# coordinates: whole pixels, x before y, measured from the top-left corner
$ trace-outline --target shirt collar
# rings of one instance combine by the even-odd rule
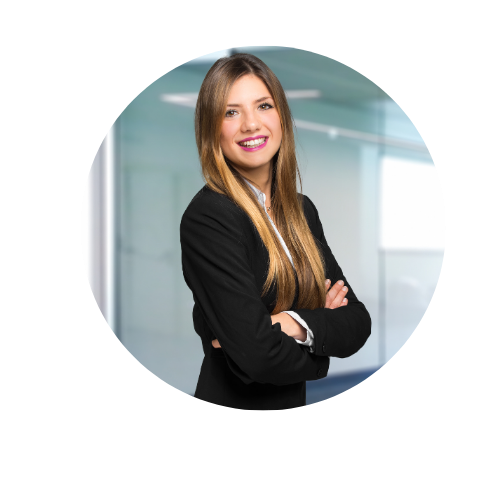
[[[266,198],[265,194],[259,190],[259,189],[254,186],[248,181],[244,178],[245,181],[249,186],[255,194],[258,199],[259,203],[265,208],[265,204]]]

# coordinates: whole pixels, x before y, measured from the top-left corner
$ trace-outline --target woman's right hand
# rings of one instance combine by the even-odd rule
[[[344,298],[348,290],[348,289],[341,280],[336,283],[330,288],[331,281],[328,278],[325,282],[325,286],[327,294],[325,304],[325,308],[333,309],[344,306],[348,305],[348,299]]]

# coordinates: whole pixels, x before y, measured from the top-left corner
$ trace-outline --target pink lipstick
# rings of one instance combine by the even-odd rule
[[[243,150],[251,152],[260,150],[266,146],[268,141],[268,137],[266,136],[260,135],[262,136],[250,137],[246,138],[238,143],[238,144]],[[243,146],[242,143],[246,143],[250,141],[257,141],[260,139],[264,139],[264,140],[261,144],[250,146]]]

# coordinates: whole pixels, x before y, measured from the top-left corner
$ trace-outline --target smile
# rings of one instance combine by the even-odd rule
[[[246,151],[256,151],[261,149],[266,146],[269,137],[263,136],[253,138],[249,138],[245,140],[238,143],[241,148]]]

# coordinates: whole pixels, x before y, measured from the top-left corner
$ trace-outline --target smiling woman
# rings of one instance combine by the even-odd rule
[[[232,166],[236,170],[246,179],[258,186],[266,186],[261,188],[269,201],[271,197],[270,192],[271,183],[269,177],[271,170],[271,161],[280,148],[282,137],[280,117],[267,88],[261,79],[253,75],[246,75],[239,78],[232,87],[229,96],[229,101],[233,104],[227,104],[227,110],[222,125],[220,143],[225,156]],[[259,134],[249,137],[243,137],[248,134]],[[266,211],[271,212],[270,205]]]
[[[196,107],[195,122],[196,141],[206,185],[196,194],[183,215],[180,229],[184,278],[194,297],[193,321],[195,329],[201,339],[205,356],[202,365],[195,394],[198,399],[234,408],[262,410],[293,408],[306,405],[305,382],[327,376],[330,356],[347,357],[358,351],[370,335],[371,321],[367,310],[354,294],[326,242],[317,210],[309,198],[297,192],[297,180],[300,176],[296,160],[292,119],[283,88],[273,72],[258,57],[240,53],[217,61],[208,72],[201,87]]]

